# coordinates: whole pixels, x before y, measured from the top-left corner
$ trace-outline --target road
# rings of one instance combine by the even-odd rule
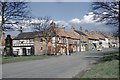
[[[61,57],[57,57],[41,60],[37,60],[21,62],[6,64],[2,65],[2,77],[5,78],[71,78],[73,77],[81,71],[82,71],[88,68],[90,64],[91,63],[97,60],[102,56],[103,56],[102,53],[105,53],[117,50],[115,49],[105,49],[102,51],[95,51],[81,52],[76,54],[70,55],[72,56],[66,55],[68,56],[64,55],[60,56]]]

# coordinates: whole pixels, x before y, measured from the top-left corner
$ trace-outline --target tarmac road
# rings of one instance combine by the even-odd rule
[[[7,64],[3,64],[2,67],[2,77],[5,78],[71,78],[78,74],[79,72],[84,70],[88,68],[90,64],[91,63],[96,61],[101,57],[103,56],[103,53],[107,53],[112,51],[116,51],[116,49],[115,48],[111,48],[109,49],[105,49],[102,51],[95,51],[97,50],[91,51],[81,52],[74,54],[70,56],[71,55],[63,55],[59,57],[55,57],[47,59],[41,60],[26,61],[22,62],[13,63]]]

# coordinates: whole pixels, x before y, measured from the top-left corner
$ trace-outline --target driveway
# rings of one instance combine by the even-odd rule
[[[2,77],[5,78],[71,78],[78,74],[79,72],[84,70],[88,68],[90,64],[91,63],[97,60],[104,55],[101,54],[104,53],[108,53],[106,52],[116,51],[116,49],[105,49],[102,51],[97,51],[93,50],[95,51],[82,52],[71,55],[72,56],[66,55],[68,56],[64,55],[60,56],[61,57],[56,57],[48,59],[40,60],[29,61],[21,62],[6,64],[2,65]]]

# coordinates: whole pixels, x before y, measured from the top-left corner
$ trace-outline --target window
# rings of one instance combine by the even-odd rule
[[[64,37],[63,39],[63,44],[64,42]]]
[[[28,41],[31,43],[33,43],[33,40],[31,39]]]
[[[24,41],[21,41],[21,43],[22,45]]]
[[[28,49],[28,53],[30,53],[30,49]]]
[[[43,47],[41,47],[40,50],[43,50]]]
[[[41,38],[40,41],[41,42],[44,40]]]

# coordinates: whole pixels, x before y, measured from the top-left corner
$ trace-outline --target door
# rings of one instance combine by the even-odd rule
[[[51,46],[48,46],[48,54],[51,54]]]
[[[88,51],[88,44],[85,44],[85,51]]]
[[[31,47],[30,51],[30,55],[34,55],[35,51],[34,52],[34,47]]]
[[[26,48],[23,48],[22,51],[23,51],[23,55],[27,56],[25,55],[27,55],[26,50]]]

